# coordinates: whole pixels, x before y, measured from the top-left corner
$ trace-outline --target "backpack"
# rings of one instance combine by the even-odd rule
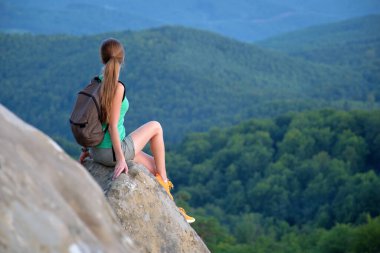
[[[101,120],[100,93],[101,81],[98,76],[91,80],[91,83],[78,93],[78,96],[70,117],[70,123],[72,132],[78,144],[84,147],[93,147],[101,143],[108,128],[108,124],[103,131]]]

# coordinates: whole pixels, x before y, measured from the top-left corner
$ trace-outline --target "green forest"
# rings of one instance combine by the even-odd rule
[[[380,252],[380,161],[380,111],[344,111],[325,109],[300,113],[289,113],[270,119],[253,119],[232,127],[223,129],[215,128],[206,133],[195,133],[186,137],[184,141],[168,154],[168,162],[169,174],[178,187],[175,197],[181,205],[194,207],[193,211],[197,221],[194,226],[198,232],[206,241],[212,252],[324,252]]]
[[[128,132],[148,121],[157,119],[163,126],[167,151],[167,166],[170,178],[175,185],[174,192],[178,206],[183,206],[198,220],[192,225],[205,241],[211,252],[326,253],[380,252],[380,109],[380,15],[374,15],[347,21],[310,28],[252,44],[244,43],[209,32],[175,26],[168,26],[140,31],[128,31],[85,36],[14,34],[0,33],[0,75],[0,102],[26,121],[49,135],[75,158],[79,152],[79,146],[73,142],[68,121],[77,92],[102,70],[97,49],[104,38],[115,37],[125,45],[126,59],[120,79],[126,84],[130,108],[124,121]]]
[[[354,65],[346,64],[341,66],[331,62],[314,61],[265,48],[260,45],[244,43],[212,33],[188,28],[167,26],[153,29],[135,32],[130,31],[89,36],[10,34],[0,34],[0,60],[4,63],[0,69],[1,79],[0,102],[12,110],[23,119],[50,135],[72,155],[76,155],[79,149],[74,143],[69,129],[68,120],[77,92],[88,83],[91,78],[100,72],[101,66],[98,54],[98,47],[102,40],[112,36],[122,41],[126,49],[126,59],[121,78],[127,85],[127,95],[131,105],[125,122],[129,132],[151,119],[160,121],[166,131],[165,137],[168,143],[179,143],[187,133],[205,131],[215,126],[220,127],[233,125],[250,118],[271,118],[290,111],[302,111],[319,108],[354,109],[369,109],[379,107],[379,88],[380,76],[371,74],[368,79],[367,71],[378,65],[378,57],[369,59],[358,68]],[[338,24],[336,30],[341,30],[339,40],[345,42],[347,48],[364,48],[377,52],[380,44],[378,40],[364,38],[380,38],[380,29],[374,31],[366,19],[354,21],[357,30],[362,30],[363,43],[356,44],[351,32],[346,30],[344,24]],[[351,55],[353,59],[360,60],[363,56],[359,53]],[[379,16],[369,17],[375,24]],[[328,47],[320,47],[327,52]]]

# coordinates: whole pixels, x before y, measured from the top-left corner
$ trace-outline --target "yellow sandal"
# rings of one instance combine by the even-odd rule
[[[180,212],[184,217],[188,223],[192,223],[195,222],[195,218],[192,217],[186,214],[186,211],[181,207],[179,207],[179,210]]]
[[[157,180],[160,184],[165,190],[168,194],[171,199],[174,200],[172,194],[171,196],[170,190],[174,188],[174,187],[171,181],[169,180],[165,183],[162,178],[159,174],[156,174],[156,178]]]

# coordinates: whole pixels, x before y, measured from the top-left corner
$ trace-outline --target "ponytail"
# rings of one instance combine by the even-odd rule
[[[104,123],[109,123],[112,104],[116,91],[120,72],[120,68],[122,63],[124,59],[124,51],[121,43],[114,39],[109,39],[104,41],[101,47],[100,51],[102,60],[105,65],[103,69],[103,78],[102,85],[100,93],[100,101],[102,114],[101,115],[101,121]]]

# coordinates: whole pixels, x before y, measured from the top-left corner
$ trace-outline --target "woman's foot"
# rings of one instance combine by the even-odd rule
[[[171,196],[170,190],[174,187],[171,181],[169,180],[166,181],[168,182],[164,182],[164,181],[160,175],[158,174],[156,174],[156,178],[157,180],[160,184],[165,190],[168,194],[171,199],[174,200],[172,194]]]
[[[188,223],[192,223],[195,222],[195,218],[192,217],[186,214],[186,212],[183,208],[179,207],[179,210],[180,212],[184,217]]]

